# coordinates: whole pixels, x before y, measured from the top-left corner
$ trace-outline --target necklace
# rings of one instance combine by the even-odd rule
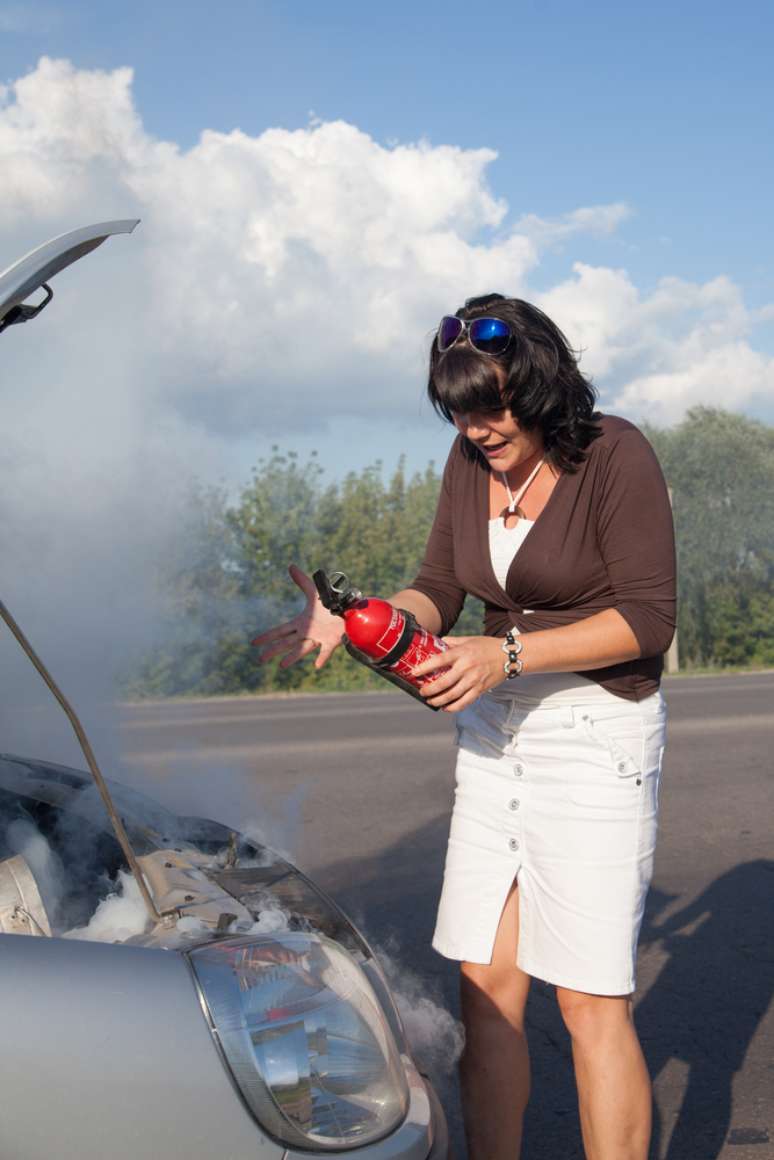
[[[537,475],[546,460],[541,458],[525,481],[515,494],[511,492],[506,473],[501,472],[502,479],[507,492],[509,501],[507,512],[508,515],[515,515],[520,518],[525,518],[525,512],[518,506],[521,500]],[[507,516],[503,514],[503,522],[505,523]]]

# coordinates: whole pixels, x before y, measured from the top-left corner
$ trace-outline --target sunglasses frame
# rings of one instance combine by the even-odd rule
[[[444,353],[452,348],[464,334],[473,349],[480,353],[495,357],[503,353],[508,348],[513,337],[513,333],[508,323],[494,316],[481,316],[471,319],[462,319],[455,315],[444,315],[440,322],[436,334],[436,343],[439,353]],[[507,342],[501,351],[492,352],[481,349],[473,340],[469,328],[475,323],[488,321],[498,322],[508,330]],[[461,325],[459,333],[449,345],[442,347],[440,342],[441,330],[446,319],[452,319]]]

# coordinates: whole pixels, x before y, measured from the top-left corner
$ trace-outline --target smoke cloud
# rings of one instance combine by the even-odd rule
[[[421,1071],[429,1076],[439,1088],[445,1087],[462,1053],[464,1046],[464,1028],[445,1007],[440,991],[403,963],[400,948],[394,938],[381,943],[368,939],[385,974],[397,1006],[413,1054]]]
[[[75,928],[65,934],[65,937],[89,941],[110,942],[122,942],[134,936],[144,933],[149,924],[149,916],[137,883],[132,875],[124,871],[119,871],[115,890],[99,902],[93,915],[85,927]]]
[[[18,817],[8,823],[0,844],[0,848],[4,848],[4,856],[13,855],[22,855],[33,874],[47,915],[51,924],[55,924],[59,915],[63,894],[63,868],[60,860],[54,852],[45,838],[31,820]]]

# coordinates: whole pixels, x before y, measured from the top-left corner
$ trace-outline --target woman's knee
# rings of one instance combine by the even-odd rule
[[[631,1023],[631,997],[627,995],[619,996],[600,996],[572,990],[557,986],[556,993],[561,1014],[566,1027],[573,1040],[579,1043],[589,1042],[593,1044],[607,1033],[618,1031],[622,1025]]]
[[[463,1013],[466,1020],[506,1019],[517,1030],[524,1031],[524,1015],[530,980],[515,964],[511,967],[496,966],[463,962],[461,966],[461,992]]]

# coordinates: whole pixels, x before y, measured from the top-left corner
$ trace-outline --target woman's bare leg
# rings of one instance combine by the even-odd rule
[[[461,989],[462,1011],[466,1034],[466,1046],[460,1065],[462,1100],[469,1160],[519,1160],[523,1117],[529,1095],[530,1077],[529,1059],[524,1024],[524,1014],[531,978],[516,966],[519,909],[518,889],[514,883],[502,912],[490,965],[466,963],[461,964]]]
[[[582,1131],[587,1160],[646,1160],[650,1143],[652,1106],[650,1079],[633,1022],[630,996],[596,996],[557,987],[557,996],[564,1021],[571,1036]]]

